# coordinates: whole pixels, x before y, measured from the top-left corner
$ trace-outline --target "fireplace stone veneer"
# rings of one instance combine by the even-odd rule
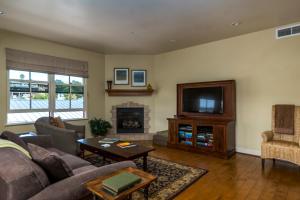
[[[153,138],[153,134],[149,133],[150,127],[150,115],[149,117],[150,110],[148,105],[145,105],[137,103],[132,102],[128,102],[118,105],[112,106],[112,111],[111,109],[112,117],[111,121],[112,123],[112,129],[110,130],[109,137],[113,137],[120,138],[126,140],[152,140]],[[144,125],[144,131],[140,133],[117,133],[117,112],[118,108],[143,108],[144,110],[144,122],[143,127]]]

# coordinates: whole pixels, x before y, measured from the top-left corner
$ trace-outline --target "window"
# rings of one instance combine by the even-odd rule
[[[84,115],[83,108],[84,110],[84,90],[85,92],[84,85],[84,79],[79,77],[66,76],[60,75],[55,75],[55,111],[54,116],[60,116],[64,119],[77,118],[81,115]]]
[[[29,123],[33,122],[40,117],[47,116],[59,116],[63,119],[78,119],[86,117],[85,93],[86,89],[85,78],[59,75],[52,75],[43,73],[24,71],[9,70],[8,75],[9,73],[9,101],[7,119],[7,124]]]

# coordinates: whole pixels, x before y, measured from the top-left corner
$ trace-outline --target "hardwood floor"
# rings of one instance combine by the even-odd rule
[[[183,164],[207,169],[209,172],[175,198],[175,200],[207,200],[211,199],[222,200],[242,199],[253,200],[293,200],[300,199],[300,172],[297,166],[286,162],[276,161],[274,167],[272,160],[266,161],[264,173],[261,168],[261,160],[257,157],[241,154],[237,154],[228,160],[225,160],[217,158],[183,151],[164,147],[155,146],[156,150],[149,155]]]

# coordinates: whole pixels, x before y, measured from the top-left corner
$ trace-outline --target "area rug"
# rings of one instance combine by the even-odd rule
[[[172,199],[189,186],[194,182],[208,172],[204,169],[191,167],[165,160],[149,156],[148,157],[148,172],[158,177],[158,179],[150,185],[149,190],[149,200],[168,200]],[[98,167],[109,164],[114,163],[114,161],[108,160],[103,161],[101,156],[92,155],[85,159],[90,162],[94,165]],[[133,194],[133,200],[142,199],[142,190],[141,192],[137,192]],[[134,161],[139,169],[142,169],[142,163],[143,163],[142,159],[138,159]]]

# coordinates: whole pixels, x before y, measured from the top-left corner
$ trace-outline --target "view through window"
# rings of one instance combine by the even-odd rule
[[[9,70],[9,101],[7,119],[7,123],[9,124],[28,123],[33,122],[40,117],[47,116],[59,116],[63,119],[78,119],[86,117],[85,94],[85,88],[86,86],[84,78],[61,75],[52,75],[44,73],[23,71]]]

